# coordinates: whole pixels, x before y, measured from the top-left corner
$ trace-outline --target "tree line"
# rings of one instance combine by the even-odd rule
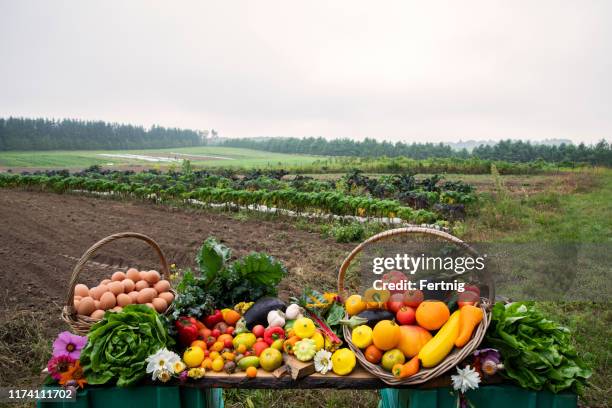
[[[206,144],[205,134],[191,130],[154,126],[149,129],[139,126],[111,123],[100,121],[88,121],[67,119],[59,120],[40,118],[35,119],[10,117],[6,119],[0,117],[0,151],[15,150],[98,150],[139,149],[177,147],[200,146]]]
[[[321,138],[303,138],[227,139],[222,143],[226,146],[246,148],[283,153],[290,153],[331,156],[374,157],[406,157],[419,160],[431,158],[454,158],[465,159],[472,158],[526,163],[540,160],[555,163],[587,163],[595,165],[601,165],[612,166],[612,147],[607,141],[603,140],[594,145],[586,145],[582,143],[578,145],[562,143],[557,145],[533,144],[529,142],[507,140],[501,141],[493,145],[481,145],[474,148],[471,152],[466,149],[455,150],[448,145],[441,143],[412,143],[380,141],[368,138],[362,141],[357,141],[349,139],[340,139],[328,140]]]

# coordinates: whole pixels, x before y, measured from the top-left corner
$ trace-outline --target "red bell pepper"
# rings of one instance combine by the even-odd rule
[[[186,316],[182,316],[175,322],[175,326],[178,332],[179,342],[183,347],[189,346],[193,341],[197,339],[198,335],[198,330],[195,318]]]
[[[214,313],[204,318],[204,323],[209,329],[213,329],[216,324],[223,321],[223,316],[221,311],[217,309],[217,310],[214,311]]]
[[[268,345],[272,345],[273,342],[278,339],[285,339],[285,332],[283,328],[281,327],[270,327],[265,330],[264,335],[264,340]]]

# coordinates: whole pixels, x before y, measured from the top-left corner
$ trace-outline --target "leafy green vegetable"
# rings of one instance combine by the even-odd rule
[[[555,393],[568,389],[580,394],[592,372],[578,356],[572,344],[569,330],[553,321],[546,319],[544,315],[536,309],[534,302],[516,302],[506,305],[498,302],[493,309],[491,326],[487,332],[486,341],[493,347],[497,348],[501,353],[505,369],[501,374],[518,382],[522,387],[539,390],[545,387]]]
[[[212,312],[216,308],[230,307],[242,301],[253,301],[265,296],[275,296],[278,284],[287,272],[282,263],[263,253],[252,253],[228,265],[232,250],[218,242],[213,237],[209,237],[203,244],[198,252],[196,260],[203,276],[196,276],[190,272],[186,272],[177,288],[177,295],[174,304],[173,318],[183,315],[201,317]]]
[[[130,386],[146,375],[146,358],[160,349],[172,345],[173,341],[168,334],[168,330],[165,320],[155,311],[144,305],[128,305],[119,313],[106,313],[103,319],[93,325],[88,334],[88,341],[80,356],[80,360],[89,384],[105,384],[116,378],[117,386]]]

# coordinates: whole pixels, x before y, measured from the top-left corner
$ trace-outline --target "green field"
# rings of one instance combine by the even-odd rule
[[[274,153],[240,148],[202,146],[198,147],[155,149],[146,150],[72,151],[20,151],[0,152],[0,167],[11,168],[83,168],[93,165],[98,165],[112,168],[129,166],[155,168],[159,167],[180,166],[181,159],[189,159],[195,167],[273,167],[309,164],[320,158],[315,156]],[[116,155],[126,155],[124,154],[146,156],[152,158],[166,157],[176,161],[151,161],[139,158],[132,158],[112,157]]]

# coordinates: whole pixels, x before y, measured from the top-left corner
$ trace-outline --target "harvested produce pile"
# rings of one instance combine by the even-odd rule
[[[301,213],[307,212],[374,217],[395,217],[415,223],[427,223],[465,216],[464,205],[472,203],[476,199],[471,186],[461,182],[450,182],[440,183],[442,177],[434,176],[420,180],[411,175],[384,176],[379,179],[368,178],[355,171],[339,179],[325,182],[299,175],[288,181],[280,180],[287,172],[280,171],[265,173],[255,171],[240,177],[230,174],[214,174],[206,171],[172,172],[163,173],[153,170],[142,172],[101,170],[95,166],[80,173],[71,174],[66,170],[41,172],[20,175],[6,173],[0,174],[0,187],[35,186],[61,193],[71,190],[80,190],[115,194],[121,196],[132,196],[143,199],[170,200],[196,200],[208,204],[224,204],[231,203],[243,206],[260,205],[291,210]]]

